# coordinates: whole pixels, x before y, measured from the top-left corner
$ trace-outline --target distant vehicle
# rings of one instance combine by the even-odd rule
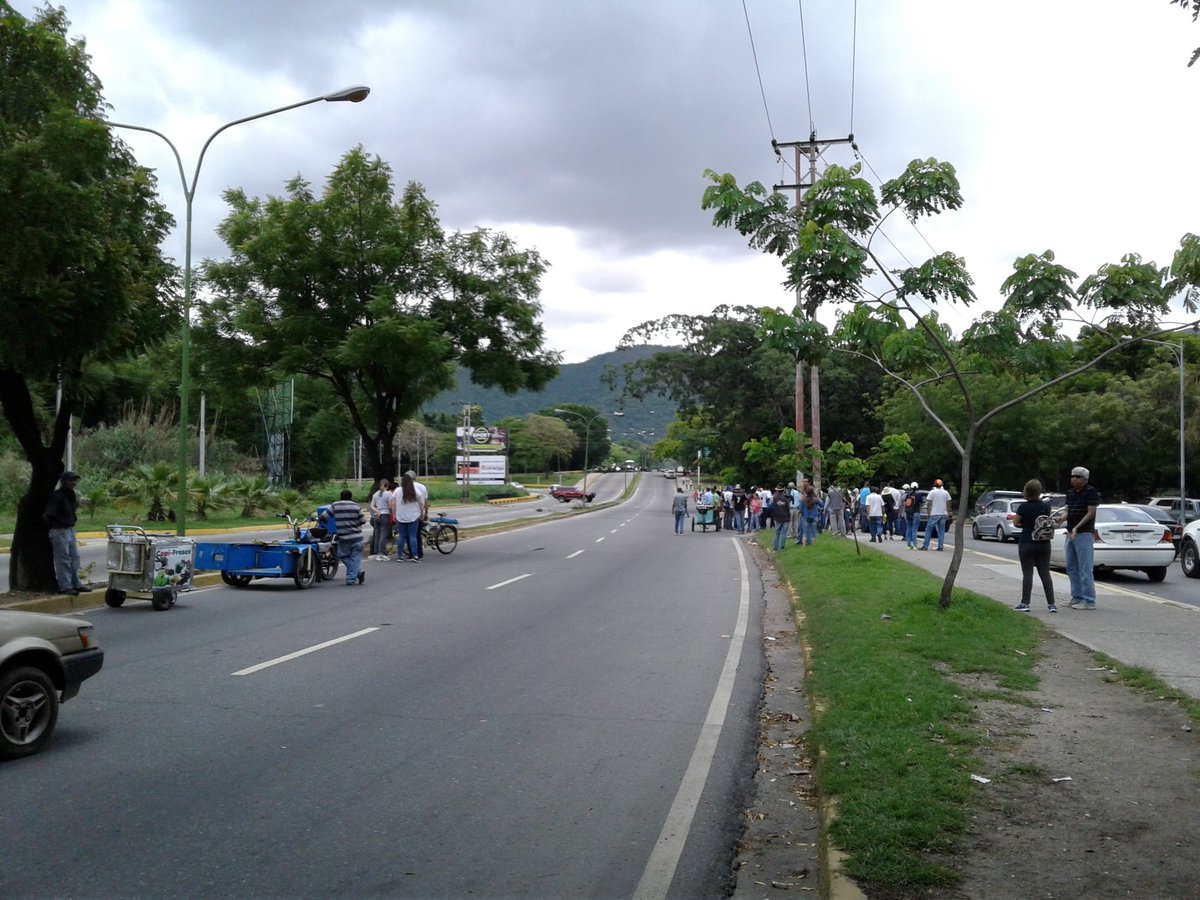
[[[1184,508],[1184,523],[1200,519],[1200,499],[1187,498],[1186,505],[1181,504],[1177,496],[1166,496],[1164,497],[1150,497],[1143,501],[1143,505],[1150,505],[1162,507],[1177,521],[1180,517],[1180,509]]]
[[[670,479],[676,479],[676,474],[674,470],[667,470],[664,474],[665,478]]]
[[[1175,553],[1172,529],[1161,525],[1145,512],[1133,506],[1121,504],[1102,504],[1097,507],[1094,538],[1094,571],[1137,570],[1144,571],[1153,583],[1165,580],[1168,565],[1174,561]],[[1066,527],[1064,527],[1057,529],[1051,543],[1051,567],[1065,568]]]
[[[595,496],[595,492],[589,492],[585,494],[583,491],[577,488],[564,486],[558,486],[550,491],[550,495],[561,502],[568,503],[574,500],[582,500],[588,503],[592,502]]]
[[[1015,541],[1019,538],[1021,530],[1015,526],[1016,510],[1024,499],[1001,498],[992,500],[983,511],[976,514],[972,526],[972,535],[975,540],[980,540],[985,537],[994,539],[1000,542]]]
[[[50,739],[57,721],[60,704],[77,695],[82,682],[102,669],[104,655],[92,636],[93,625],[78,618],[3,609],[0,613],[0,759],[12,759],[36,753]]]

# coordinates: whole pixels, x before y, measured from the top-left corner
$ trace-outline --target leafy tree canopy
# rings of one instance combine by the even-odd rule
[[[398,425],[452,383],[454,362],[466,367],[477,384],[513,391],[540,388],[555,374],[558,355],[544,350],[538,285],[547,265],[536,251],[518,248],[505,234],[486,230],[447,234],[440,226],[434,205],[417,182],[408,182],[397,202],[390,166],[356,146],[341,159],[319,198],[301,177],[288,182],[285,196],[260,200],[233,189],[225,195],[231,211],[218,230],[232,253],[227,261],[206,261],[202,275],[216,297],[205,309],[210,365],[213,358],[257,380],[264,369],[283,375],[295,373],[328,382],[370,451],[375,477],[393,477],[397,468],[392,447]]]

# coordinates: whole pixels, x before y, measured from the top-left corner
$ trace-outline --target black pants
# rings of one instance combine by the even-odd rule
[[[1048,605],[1054,605],[1054,593],[1050,570],[1050,541],[1019,543],[1018,552],[1022,573],[1022,586],[1021,603],[1028,605],[1031,597],[1034,568],[1038,572]]]

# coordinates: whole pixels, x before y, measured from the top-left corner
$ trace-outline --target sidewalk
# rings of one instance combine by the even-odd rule
[[[1132,588],[1096,580],[1097,609],[1088,611],[1069,609],[1070,591],[1066,574],[1052,570],[1058,614],[1048,614],[1040,582],[1035,578],[1031,601],[1032,615],[1076,643],[1105,654],[1125,664],[1150,670],[1167,684],[1200,700],[1200,608],[1156,598]],[[966,547],[955,584],[1012,607],[1020,600],[1021,572],[1018,562]],[[863,552],[887,552],[943,578],[949,567],[954,547],[948,542],[943,552],[908,551],[904,542],[899,540],[875,544],[860,540]]]

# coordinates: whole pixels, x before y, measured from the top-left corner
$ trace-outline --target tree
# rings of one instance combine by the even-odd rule
[[[208,357],[256,381],[264,369],[282,377],[297,374],[329,383],[362,440],[375,478],[396,476],[395,437],[400,423],[415,416],[422,404],[453,384],[453,363],[463,364],[477,384],[511,391],[542,388],[555,374],[558,355],[543,350],[538,283],[547,265],[535,251],[519,249],[505,234],[483,230],[445,235],[436,216],[436,207],[418,183],[410,182],[395,203],[391,167],[357,147],[343,156],[319,198],[301,177],[288,182],[285,197],[260,200],[235,189],[225,193],[231,211],[218,230],[231,252],[229,260],[203,264],[203,278],[216,297],[205,309]]]
[[[1197,284],[1199,254],[1194,236],[1187,236],[1175,260],[1176,276],[1130,254],[1115,266],[1106,266],[1073,289],[1074,273],[1057,264],[1051,252],[1020,258],[1001,289],[1007,298],[1004,309],[984,315],[957,340],[937,318],[938,303],[970,304],[975,298],[964,260],[947,251],[909,268],[895,270],[879,258],[871,243],[886,217],[897,210],[912,219],[962,207],[962,196],[954,167],[934,159],[913,160],[901,175],[881,186],[882,214],[872,187],[860,176],[860,167],[829,166],[796,214],[794,247],[786,256],[790,285],[804,288],[805,294],[843,307],[833,339],[836,347],[870,361],[910,393],[949,443],[959,461],[959,511],[955,549],[938,602],[947,607],[961,561],[963,525],[971,486],[975,447],[984,426],[1004,412],[1084,372],[1124,346],[1165,331],[1155,331],[1183,283]],[[767,247],[784,240],[784,225],[760,200],[766,190],[756,183],[739,190],[732,176],[710,175],[720,187],[718,214],[728,216],[745,233],[764,235]],[[1069,346],[1061,335],[1066,319],[1071,318],[1107,339],[1107,347],[1088,360],[1073,360],[1066,371],[1052,368]],[[1033,381],[990,406],[980,406],[977,377],[1020,372]],[[947,385],[948,406],[935,406],[931,399],[940,385]]]
[[[1170,0],[1172,5],[1178,4],[1186,10],[1190,5],[1192,14],[1192,20],[1195,21],[1200,17],[1200,0]],[[1193,66],[1200,57],[1200,48],[1197,48],[1193,53],[1188,63],[1189,67]]]
[[[507,419],[501,423],[509,428],[510,454],[515,471],[548,473],[555,459],[567,459],[581,444],[580,439],[564,419],[551,415],[531,414],[524,419]]]
[[[29,21],[0,0],[0,57],[5,63],[0,85],[0,259],[0,395],[4,418],[31,467],[28,488],[18,505],[9,587],[18,590],[54,590],[52,557],[42,514],[60,473],[71,419],[86,391],[89,363],[121,359],[176,327],[178,311],[163,295],[173,275],[158,246],[172,221],[156,196],[154,179],[100,120],[104,107],[100,84],[90,71],[84,43],[67,39],[68,22],[62,9],[45,8]],[[62,402],[55,411],[52,401],[56,384],[62,387]]]
[[[609,418],[591,406],[575,403],[563,403],[539,411],[538,416],[555,417],[565,423],[576,439],[575,452],[571,461],[582,466],[594,467],[607,458],[612,446],[609,434]],[[559,410],[566,411],[564,416]]]

